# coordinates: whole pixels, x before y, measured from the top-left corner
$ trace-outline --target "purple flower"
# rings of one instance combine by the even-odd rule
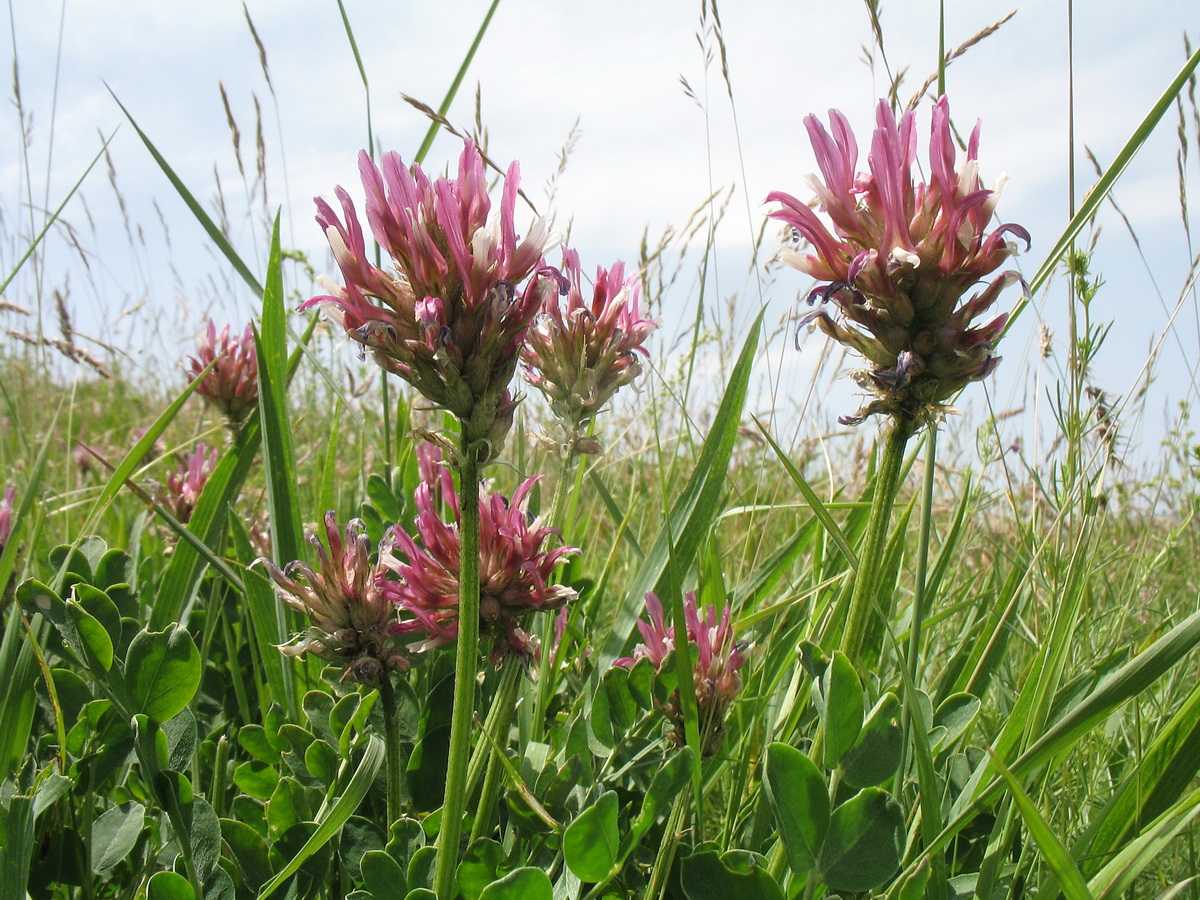
[[[625,278],[623,262],[617,262],[608,270],[598,267],[590,301],[585,303],[578,253],[564,249],[563,271],[570,285],[564,306],[555,294],[547,294],[540,314],[526,336],[521,356],[525,379],[545,394],[554,413],[566,429],[568,443],[579,448],[591,421],[618,389],[630,383],[642,372],[637,353],[649,356],[643,344],[657,324],[643,314],[640,301],[640,281],[636,274]]]
[[[713,606],[709,606],[701,616],[694,592],[688,592],[684,599],[684,614],[688,641],[695,648],[696,660],[693,671],[694,686],[700,721],[700,732],[704,756],[712,756],[723,744],[725,711],[742,688],[738,671],[745,662],[746,644],[733,638],[730,607],[726,604],[719,619]],[[613,665],[631,668],[642,659],[649,659],[656,671],[661,671],[667,658],[676,649],[674,627],[666,623],[662,604],[654,593],[648,592],[645,599],[648,621],[638,620],[637,625],[644,642],[635,646],[633,656],[616,660]],[[674,727],[668,736],[681,747],[685,742],[682,705],[677,689],[661,709]]]
[[[192,453],[181,459],[179,467],[167,473],[165,488],[161,498],[164,504],[178,521],[185,524],[189,521],[199,497],[207,481],[215,470],[219,451],[217,447],[209,448],[205,443],[198,443]]]
[[[476,146],[468,140],[460,159],[457,179],[430,180],[417,164],[409,168],[395,152],[384,153],[379,166],[363,151],[358,163],[366,197],[366,216],[375,239],[391,259],[391,272],[372,265],[352,199],[343,188],[336,189],[344,219],[319,197],[317,220],[327,236],[345,284],[326,283],[327,292],[302,304],[301,310],[319,304],[382,368],[406,380],[425,396],[461,419],[468,441],[491,440],[497,452],[496,420],[503,417],[506,393],[526,330],[546,296],[560,290],[561,275],[544,265],[543,254],[558,240],[539,219],[522,239],[518,239],[514,222],[520,167],[514,162],[506,175],[499,213],[492,215],[483,160]]]
[[[187,370],[189,382],[195,380],[206,367],[215,360],[216,364],[203,378],[195,391],[227,419],[231,427],[236,430],[257,405],[257,361],[252,327],[247,325],[241,337],[231,337],[228,323],[218,335],[214,321],[209,320],[206,331],[196,338],[197,356],[187,358]]]
[[[391,634],[396,620],[395,606],[379,588],[384,569],[370,562],[370,544],[362,521],[354,518],[347,525],[343,536],[339,531],[334,512],[329,510],[323,519],[328,551],[316,535],[308,536],[319,560],[318,571],[301,561],[290,562],[282,570],[265,558],[258,559],[275,583],[282,601],[306,615],[312,624],[308,631],[279,649],[290,656],[311,653],[319,658],[342,665],[344,670],[341,680],[375,685],[380,676],[395,670],[405,670],[410,666],[402,648]]]
[[[536,651],[536,641],[523,627],[530,613],[540,610],[557,610],[576,597],[574,589],[550,583],[553,569],[567,557],[580,553],[576,547],[544,548],[546,541],[559,533],[528,513],[528,499],[537,477],[523,482],[510,501],[497,492],[485,492],[480,499],[480,635],[492,638],[490,657],[496,663],[513,654],[528,664]],[[438,448],[428,443],[417,452],[423,481],[414,493],[417,510],[415,538],[397,526],[381,550],[380,561],[399,578],[381,582],[381,588],[408,617],[394,629],[397,634],[426,636],[410,646],[418,651],[448,643],[457,637],[460,562],[459,507],[450,472],[441,462]],[[452,521],[443,521],[442,508]]]
[[[896,121],[886,101],[879,102],[866,172],[857,171],[858,148],[845,116],[831,109],[829,130],[813,115],[804,119],[822,176],[809,179],[829,224],[794,196],[775,190],[765,200],[782,206],[768,215],[790,225],[794,242],[778,254],[783,261],[823,283],[808,298],[821,304],[803,319],[866,358],[869,368],[853,374],[857,382],[876,396],[844,423],[857,423],[877,412],[916,421],[928,421],[945,409],[945,402],[968,383],[987,377],[999,361],[993,348],[1008,319],[1004,313],[978,325],[971,324],[993,305],[1004,286],[1024,282],[1015,271],[1004,271],[965,301],[961,298],[1017,252],[1008,233],[1030,243],[1027,231],[1011,223],[986,232],[1000,192],[981,188],[977,160],[980,125],[972,131],[965,158],[958,168],[946,97],[933,106],[930,148],[930,183],[913,181],[917,142],[912,111]],[[803,254],[793,245],[803,237],[813,252]],[[824,303],[831,302],[837,311],[832,316]]]

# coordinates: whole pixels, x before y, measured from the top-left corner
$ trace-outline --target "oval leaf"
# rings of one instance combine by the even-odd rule
[[[791,867],[795,875],[803,875],[815,865],[830,822],[830,806],[827,786],[815,764],[799,750],[782,743],[774,743],[768,748],[763,786]]]
[[[882,884],[898,870],[904,843],[904,818],[900,805],[885,791],[873,787],[865,789],[832,812],[829,829],[820,859],[821,877],[828,886],[836,890],[856,892],[866,891]]]
[[[844,754],[854,746],[862,729],[864,712],[863,687],[853,664],[845,653],[839,651],[834,654],[830,665],[822,678],[821,684],[824,703],[822,718],[825,730],[824,761],[828,768],[836,767]]]
[[[541,868],[525,867],[517,869],[486,887],[479,896],[479,900],[553,900],[553,888],[549,878]]]
[[[563,839],[564,859],[569,869],[584,882],[599,882],[607,877],[617,862],[619,837],[618,832],[618,801],[615,791],[608,791],[601,796],[598,801],[583,811],[566,829]]]
[[[189,704],[200,684],[202,669],[199,653],[188,631],[181,626],[175,625],[162,632],[141,631],[133,638],[126,657],[125,674],[136,710],[161,723],[174,717]]]
[[[746,850],[732,850],[719,857],[716,851],[706,851],[692,855],[681,862],[680,881],[688,900],[784,900],[783,892],[768,870],[766,860],[760,855]]]

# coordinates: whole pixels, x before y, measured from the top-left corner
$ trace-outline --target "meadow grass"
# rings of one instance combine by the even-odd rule
[[[121,897],[590,898],[613,897],[1026,897],[1199,896],[1200,721],[1197,511],[1200,452],[1185,403],[1165,443],[1133,454],[1119,435],[1132,407],[1097,390],[1092,369],[1109,327],[1093,310],[1104,260],[1077,242],[1158,120],[1177,110],[1183,166],[1196,122],[1194,56],[1090,191],[1030,282],[1035,298],[1057,271],[1069,286],[1073,313],[1060,377],[1040,376],[1053,424],[1035,423],[1042,451],[1004,446],[1002,413],[973,435],[952,415],[898,447],[894,498],[876,477],[890,456],[872,420],[854,429],[808,427],[832,412],[819,404],[797,423],[772,375],[756,394],[759,361],[791,336],[795,312],[767,323],[757,295],[796,274],[770,266],[726,306],[706,294],[716,228],[731,200],[720,192],[659,240],[645,239],[637,262],[648,307],[660,319],[697,283],[691,319],[666,323],[636,392],[623,392],[594,426],[606,452],[577,459],[535,436],[555,433],[549,409],[528,387],[499,463],[485,469],[490,489],[510,497],[525,477],[544,474],[530,501],[580,554],[559,570],[558,582],[577,591],[560,638],[545,616],[536,680],[481,660],[466,676],[452,646],[425,653],[401,677],[355,683],[336,665],[277,652],[309,623],[279,600],[258,558],[316,561],[304,542],[331,509],[340,524],[358,516],[374,549],[392,524],[414,522],[421,434],[459,431],[451,417],[349,350],[339,329],[291,310],[312,292],[313,264],[281,247],[278,225],[264,220],[267,174],[260,145],[257,174],[239,161],[259,246],[244,260],[232,242],[229,210],[200,203],[154,147],[153,122],[136,122],[147,147],[262,309],[256,320],[259,414],[232,430],[175,382],[150,379],[130,348],[108,347],[74,331],[69,291],[47,303],[38,269],[38,228],[12,236],[31,249],[6,276],[6,336],[0,339],[0,487],[16,486],[12,536],[0,554],[5,629],[0,651],[0,801],[4,806],[0,897]],[[612,666],[633,651],[647,590],[661,597],[667,622],[683,633],[687,591],[719,610],[728,605],[745,663],[723,723],[704,718],[691,657],[680,648],[659,665]],[[168,475],[200,442],[219,448],[219,461],[187,517],[173,505]],[[705,5],[700,36],[733,101],[717,4]],[[456,685],[468,704],[462,773],[447,768]],[[843,358],[831,349],[800,396],[821,396]],[[425,157],[470,64],[469,54],[432,120]],[[446,779],[459,780],[458,841],[442,809]],[[860,634],[846,644],[848,610],[864,603]],[[1194,306],[1194,266],[1178,296]],[[949,53],[966,54],[994,28]]]

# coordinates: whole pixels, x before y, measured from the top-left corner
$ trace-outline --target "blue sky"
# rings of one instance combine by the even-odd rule
[[[6,273],[24,250],[22,240],[79,176],[106,134],[118,129],[110,153],[130,224],[131,240],[102,161],[64,214],[89,256],[87,266],[61,229],[47,242],[41,270],[24,270],[5,295],[24,307],[66,288],[81,330],[136,352],[128,365],[161,372],[200,328],[204,314],[245,321],[254,302],[228,271],[139,142],[104,85],[112,89],[207,208],[216,208],[215,168],[220,176],[236,245],[261,266],[261,207],[249,218],[218,88],[223,82],[242,135],[243,158],[253,166],[256,95],[262,107],[270,208],[281,207],[285,241],[326,266],[321,237],[311,218],[311,196],[355,184],[354,155],[366,143],[366,106],[361,83],[334,0],[246,0],[267,55],[275,96],[267,87],[239,1],[188,4],[129,0],[16,0],[3,61],[10,72],[15,45],[22,103],[33,116],[25,167],[15,106],[0,134],[0,266]],[[667,226],[680,226],[714,189],[732,188],[708,288],[715,309],[735,293],[735,330],[756,312],[759,287],[746,276],[766,192],[779,188],[807,197],[804,176],[815,168],[802,125],[804,115],[837,106],[847,114],[865,143],[875,101],[891,80],[879,58],[872,69],[862,59],[872,36],[863,5],[850,2],[740,2],[720,7],[733,99],[728,98],[718,59],[705,66],[699,3],[616,0],[602,4],[503,0],[449,117],[470,127],[477,83],[492,153],[502,163],[519,158],[530,197],[541,203],[563,143],[578,119],[579,136],[558,187],[553,212],[588,267],[634,257],[645,232],[653,242]],[[948,88],[957,124],[964,133],[982,118],[981,172],[987,183],[1003,171],[1009,178],[998,214],[1031,230],[1035,247],[1018,261],[1031,274],[1068,220],[1066,3],[1032,2],[948,69]],[[1105,210],[1095,265],[1106,279],[1094,315],[1117,323],[1097,370],[1098,384],[1114,395],[1128,393],[1182,290],[1190,264],[1178,199],[1176,115],[1172,110],[1114,194],[1140,238],[1145,265],[1119,217]],[[1197,25],[1191,3],[1155,0],[1137,5],[1100,0],[1076,5],[1074,74],[1078,197],[1094,179],[1083,146],[1110,162],[1184,61],[1183,28]],[[383,147],[411,156],[428,124],[399,95],[438,104],[487,7],[482,0],[412,3],[345,0],[371,86],[373,125]],[[995,411],[1045,404],[1032,367],[1041,316],[1055,336],[1058,359],[1065,355],[1065,294],[1058,284],[1045,293],[1005,342],[1005,363],[989,389]],[[935,67],[937,3],[884,3],[882,22],[890,72],[906,71],[900,94],[906,98]],[[1200,341],[1193,296],[1166,341],[1137,441],[1154,443],[1162,433],[1165,409],[1194,393],[1193,364]],[[796,353],[789,339],[775,341],[760,406],[799,404],[820,348],[815,335]],[[948,0],[947,44],[953,47],[1014,8],[993,0]],[[695,265],[678,282],[664,311],[663,341],[687,329],[697,290]],[[779,271],[763,287],[771,322],[786,315],[809,286],[798,272]],[[1187,177],[1192,197],[1200,197],[1200,158],[1195,123],[1189,123],[1192,146]],[[428,159],[435,168],[458,153],[455,139],[440,136]],[[831,398],[823,422],[857,405],[848,392]],[[967,397],[977,423],[982,394]],[[20,327],[28,321],[9,315],[0,326]]]

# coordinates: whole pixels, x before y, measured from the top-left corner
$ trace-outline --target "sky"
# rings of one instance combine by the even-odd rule
[[[120,111],[119,100],[209,212],[217,210],[219,177],[233,242],[257,272],[264,266],[264,218],[280,208],[284,246],[306,251],[319,272],[331,269],[310,201],[341,183],[357,194],[355,155],[367,142],[367,96],[335,0],[215,0],[201,5],[141,0],[13,0],[3,63],[17,77],[24,128],[13,94],[0,133],[0,270],[7,273],[111,133],[110,155],[92,170],[37,257],[4,292],[6,301],[33,309],[42,293],[45,327],[53,329],[53,291],[63,291],[80,330],[127,352],[129,369],[163,374],[209,316],[239,322],[254,314],[254,297],[231,274]],[[697,2],[612,0],[602,3],[502,0],[448,116],[463,129],[474,127],[476,95],[491,154],[502,165],[519,158],[526,192],[565,231],[587,267],[636,258],[644,236],[653,245],[667,228],[680,229],[713,192],[729,193],[704,291],[713,322],[740,338],[763,301],[771,324],[786,319],[812,285],[798,271],[776,270],[753,276],[752,250],[763,224],[762,197],[775,188],[808,197],[805,176],[816,169],[803,126],[804,115],[842,109],[866,146],[875,103],[900,71],[906,99],[937,66],[937,3],[881,3],[885,58],[876,49],[863,3],[765,0],[718,5],[729,81],[724,76],[714,17]],[[952,112],[963,135],[982,119],[980,170],[985,182],[1007,175],[998,215],[1031,231],[1034,248],[1015,262],[1031,275],[1069,220],[1069,73],[1067,3],[946,0],[946,45],[956,46],[1016,10],[1012,19],[966,52],[946,72]],[[1091,311],[1097,321],[1115,323],[1092,377],[1111,396],[1134,394],[1148,354],[1182,295],[1182,309],[1165,340],[1142,416],[1129,418],[1129,448],[1156,445],[1177,402],[1194,397],[1200,333],[1195,296],[1184,293],[1192,255],[1179,211],[1178,116],[1173,108],[1118,184],[1114,196],[1139,241],[1111,207],[1101,214],[1095,266],[1105,280]],[[1149,0],[1138,5],[1095,0],[1075,5],[1073,54],[1077,199],[1095,179],[1085,147],[1107,166],[1185,62],[1184,28],[1200,39],[1192,0]],[[401,95],[438,105],[488,9],[484,0],[427,3],[344,0],[369,84],[371,123],[379,146],[411,159],[429,123]],[[1040,410],[1005,423],[1003,440],[1037,445],[1033,421],[1046,420],[1046,391],[1065,359],[1066,295],[1060,280],[1039,296],[1004,342],[1005,362],[986,390],[964,397],[966,418],[978,425],[982,411]],[[799,352],[785,327],[765,352],[755,405],[814,418],[795,424],[797,437],[858,406],[850,387],[823,388],[819,413],[806,400],[823,339],[803,336]],[[658,314],[663,349],[690,330],[699,291],[701,232]],[[255,195],[249,215],[219,85],[240,131],[243,163],[253,177],[257,98],[266,150],[267,204]],[[1188,120],[1187,187],[1200,198],[1200,127]],[[428,167],[438,169],[458,155],[458,139],[441,134],[429,154]],[[713,351],[715,365],[703,368],[715,396],[728,355]],[[571,149],[549,208],[546,189],[571,135]],[[1042,322],[1051,331],[1053,358],[1037,363]],[[0,328],[29,328],[29,317],[0,312]],[[267,52],[268,85],[245,12]],[[778,232],[768,225],[759,262],[771,256]],[[928,131],[928,101],[918,113],[922,136]]]

